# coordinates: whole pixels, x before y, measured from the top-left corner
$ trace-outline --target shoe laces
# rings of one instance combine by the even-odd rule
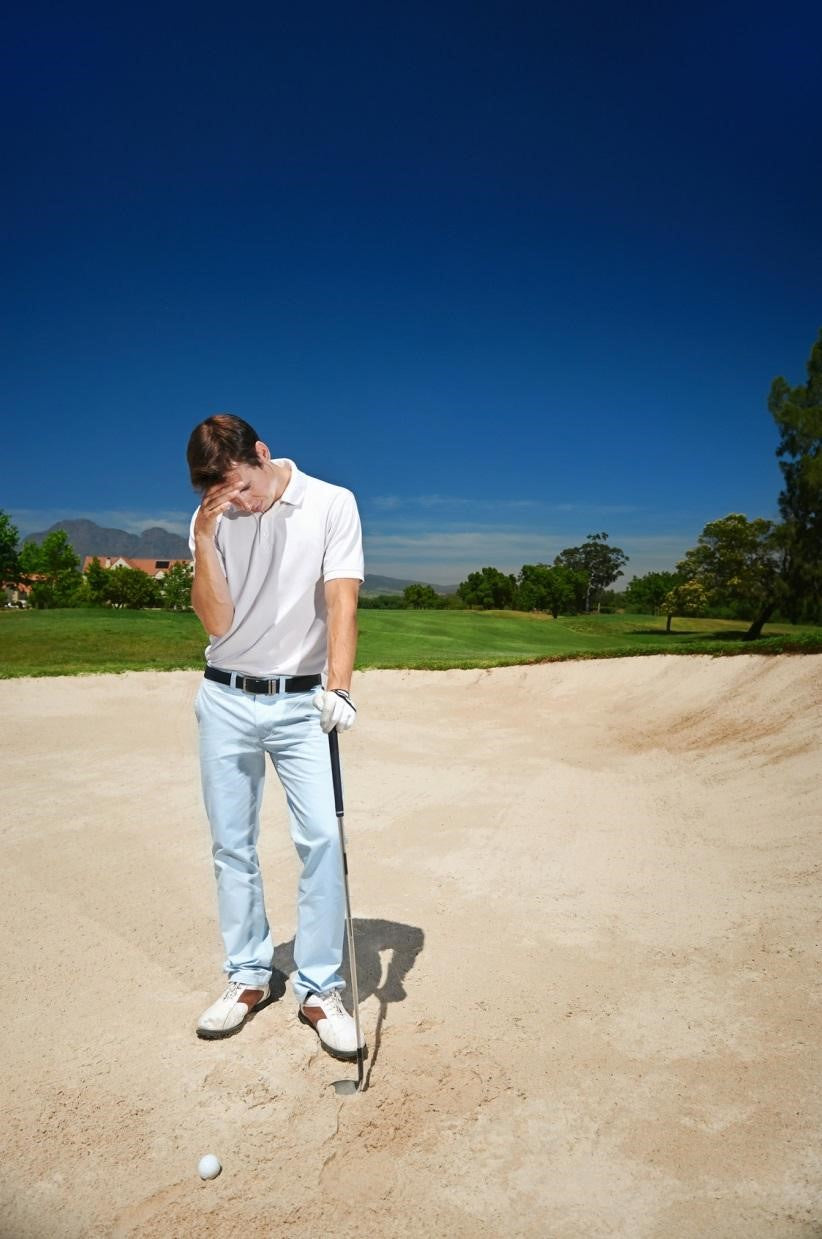
[[[332,1016],[347,1018],[348,1014],[344,1007],[339,989],[335,988],[322,994],[320,997],[327,1014]]]
[[[247,987],[244,983],[236,982],[230,982],[227,986],[222,996],[221,1001],[230,1001],[235,1002],[239,996]]]

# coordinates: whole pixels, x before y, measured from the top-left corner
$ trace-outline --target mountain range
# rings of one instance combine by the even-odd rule
[[[190,559],[190,553],[187,539],[160,527],[151,527],[136,535],[120,529],[102,527],[89,519],[59,521],[47,529],[27,535],[23,541],[41,544],[48,533],[60,530],[64,531],[81,561],[87,556],[122,556],[128,558],[161,559]],[[388,594],[401,594],[406,587],[420,582],[367,573],[360,593],[365,595]],[[434,591],[443,595],[456,593],[456,586],[445,586],[433,584]]]
[[[81,562],[86,556],[104,555],[151,559],[159,558],[168,559],[191,558],[187,539],[160,527],[152,527],[137,535],[119,529],[102,527],[89,519],[59,521],[45,530],[27,535],[23,541],[41,543],[48,533],[64,530]]]

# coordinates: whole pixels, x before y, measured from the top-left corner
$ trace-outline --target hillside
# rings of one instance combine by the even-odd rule
[[[452,594],[456,592],[457,586],[445,586],[434,583],[408,579],[399,579],[386,576],[367,573],[361,591],[363,595],[400,594],[410,585],[419,583],[430,584],[436,593],[442,595]]]
[[[58,521],[46,530],[28,535],[23,541],[41,543],[47,534],[59,530],[64,530],[80,560],[89,555],[120,555],[131,558],[160,558],[177,559],[190,557],[187,539],[160,527],[152,527],[137,535],[115,528],[105,528],[87,519]]]

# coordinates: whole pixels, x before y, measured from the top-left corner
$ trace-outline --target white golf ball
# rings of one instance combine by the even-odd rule
[[[215,1179],[220,1173],[222,1168],[220,1160],[213,1154],[207,1154],[200,1159],[198,1165],[198,1173],[203,1180]]]

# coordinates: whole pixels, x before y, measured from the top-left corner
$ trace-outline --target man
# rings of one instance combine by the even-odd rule
[[[207,665],[195,706],[199,727],[203,794],[211,829],[219,911],[229,985],[197,1022],[199,1037],[220,1038],[238,1031],[251,1011],[268,1000],[274,947],[265,909],[257,843],[267,753],[286,793],[292,837],[301,861],[292,983],[302,1021],[315,1030],[323,1047],[337,1058],[357,1058],[355,1022],[342,1003],[340,970],[345,919],[345,899],[327,732],[350,728],[356,716],[350,693],[357,634],[357,597],[363,573],[361,526],[352,493],[302,473],[291,459],[275,459],[248,422],[224,413],[206,419],[191,433],[187,453],[191,481],[203,498],[192,520],[190,543],[194,560],[192,605],[211,639],[205,651]]]

